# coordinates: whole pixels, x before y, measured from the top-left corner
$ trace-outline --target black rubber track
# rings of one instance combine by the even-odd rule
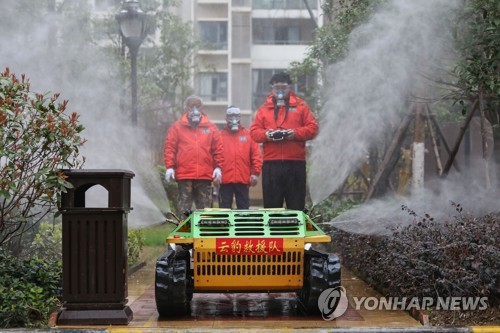
[[[309,314],[315,314],[319,313],[318,302],[319,297],[324,290],[340,286],[341,282],[341,272],[340,261],[337,255],[312,250],[305,252],[304,286],[298,294],[299,298],[299,302],[305,312]]]
[[[155,297],[157,309],[160,317],[164,317],[183,316],[189,313],[190,306],[187,288],[188,287],[187,268],[187,262],[183,259],[176,259],[173,251],[169,250],[156,261],[155,288]]]

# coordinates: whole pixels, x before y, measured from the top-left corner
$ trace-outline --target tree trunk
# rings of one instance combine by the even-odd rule
[[[491,182],[489,174],[488,148],[488,144],[487,137],[485,122],[486,122],[484,110],[483,92],[481,89],[479,92],[479,105],[481,130],[482,146],[482,154],[483,162],[485,177],[485,186],[487,191],[491,190]]]
[[[398,159],[393,158],[393,156],[398,150],[401,145],[402,141],[404,140],[404,136],[414,114],[410,111],[403,119],[395,133],[393,138],[386,152],[383,160],[371,184],[364,201],[368,200],[374,195],[377,188],[380,180],[388,177],[388,175],[392,169],[388,167],[393,163],[390,162]]]
[[[427,125],[429,129],[429,132],[432,144],[435,157],[438,176],[441,176],[443,171],[438,147],[436,137],[432,123],[430,114],[428,106],[425,109]]]
[[[463,125],[460,129],[460,131],[455,143],[455,144],[451,152],[443,170],[443,177],[446,177],[452,165],[460,147],[461,142],[465,133],[474,114],[478,105],[478,100],[476,99],[471,106],[469,110],[469,114],[465,120]]]
[[[412,195],[420,191],[421,191],[424,185],[424,172],[425,152],[424,133],[423,110],[423,103],[416,103],[414,106],[415,115],[414,128],[414,138],[412,148]]]

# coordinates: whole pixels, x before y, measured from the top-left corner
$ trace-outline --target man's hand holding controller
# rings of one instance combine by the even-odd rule
[[[275,130],[271,129],[266,132],[266,137],[268,141],[278,141],[286,139],[287,140],[292,140],[294,136],[294,131],[291,129],[285,130],[283,129],[279,130]]]

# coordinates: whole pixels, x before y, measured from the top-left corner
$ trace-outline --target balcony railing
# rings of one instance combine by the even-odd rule
[[[219,50],[226,50],[228,49],[228,45],[227,41],[223,41],[225,42],[203,42],[201,46],[200,45],[200,50],[204,50],[205,51],[210,50],[208,51]]]
[[[259,45],[307,45],[311,43],[313,41],[301,40],[260,40],[254,39],[252,44]]]
[[[252,9],[278,9],[303,10],[307,9],[307,8],[302,0],[253,0],[252,5]],[[310,9],[317,9],[317,0],[308,0],[308,2]]]

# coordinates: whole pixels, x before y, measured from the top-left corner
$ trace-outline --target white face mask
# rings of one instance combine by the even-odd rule
[[[239,108],[235,107],[231,107],[226,110],[226,120],[228,128],[232,131],[238,131],[240,126],[241,112]]]
[[[226,119],[228,127],[229,127],[231,131],[238,131],[240,123],[240,117],[236,116],[228,116]]]
[[[274,95],[276,99],[276,105],[280,106],[284,106],[285,104],[285,95],[284,91],[280,90],[277,90],[274,94]]]
[[[195,107],[194,106],[188,114],[188,118],[190,122],[194,124],[198,124],[201,120],[201,116],[202,116],[201,112]]]
[[[273,92],[274,97],[276,102],[275,102],[277,106],[284,106],[285,104],[285,99],[289,93],[290,91],[289,85],[285,83],[277,83],[272,86]]]

